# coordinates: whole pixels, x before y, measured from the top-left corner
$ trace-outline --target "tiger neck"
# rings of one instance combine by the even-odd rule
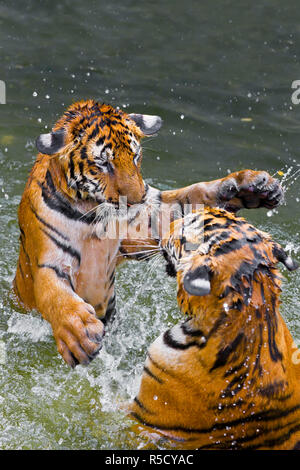
[[[205,339],[205,346],[200,353],[207,358],[205,362],[210,371],[217,371],[221,374],[232,378],[231,374],[244,373],[249,383],[257,376],[262,388],[269,382],[268,374],[272,367],[272,382],[284,383],[287,358],[281,348],[285,343],[282,325],[283,321],[279,313],[279,302],[280,284],[278,279],[270,277],[266,274],[258,273],[250,287],[251,294],[246,302],[241,300],[241,294],[234,292],[230,293],[226,298],[221,299],[215,296],[213,291],[208,297],[191,297],[188,302],[182,300],[182,309],[192,318],[188,322],[191,328],[202,332]],[[180,306],[183,292],[178,292]]]

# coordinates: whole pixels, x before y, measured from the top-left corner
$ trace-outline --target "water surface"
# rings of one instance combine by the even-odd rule
[[[106,338],[104,348],[99,357],[87,368],[79,367],[71,372],[58,356],[49,325],[36,313],[24,316],[15,310],[9,301],[9,292],[15,269],[18,251],[17,207],[36,153],[34,146],[35,137],[50,127],[70,103],[81,98],[95,98],[132,112],[162,115],[164,126],[159,136],[144,141],[143,173],[146,180],[160,188],[174,188],[198,181],[213,179],[242,168],[265,169],[273,174],[282,169],[287,188],[285,204],[272,214],[264,210],[243,212],[251,221],[270,233],[299,258],[299,186],[296,173],[300,163],[299,140],[300,107],[291,103],[291,82],[300,78],[299,59],[299,6],[296,0],[253,3],[249,1],[192,1],[139,2],[135,0],[97,1],[62,0],[58,2],[30,0],[26,2],[3,0],[0,5],[0,79],[6,81],[7,105],[0,105],[0,338],[6,344],[7,362],[0,369],[0,447],[6,449],[22,448],[79,449],[136,448],[143,443],[127,432],[128,423],[117,407],[136,393],[148,344],[161,332],[180,318],[176,303],[174,281],[166,279],[162,265],[146,267],[145,263],[131,262],[121,267],[117,276],[118,317]],[[298,274],[289,274],[282,268],[284,277],[282,313],[299,345],[300,341],[299,304],[300,281]]]

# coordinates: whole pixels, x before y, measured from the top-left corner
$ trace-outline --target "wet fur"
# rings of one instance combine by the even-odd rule
[[[177,270],[177,299],[180,310],[187,317],[185,321],[166,331],[150,346],[139,391],[131,409],[131,415],[147,429],[155,430],[181,448],[228,449],[291,449],[299,447],[300,437],[300,377],[299,352],[279,311],[281,277],[276,265],[280,260],[292,271],[298,265],[266,234],[256,229],[241,218],[222,210],[207,208],[202,212],[192,214],[189,220],[180,219],[173,223],[170,232],[160,243],[169,265],[168,270]],[[185,251],[186,240],[199,246],[193,251]],[[210,292],[203,295],[202,287],[207,285],[208,281],[210,285]],[[186,291],[192,289],[198,289],[198,295],[191,295]]]

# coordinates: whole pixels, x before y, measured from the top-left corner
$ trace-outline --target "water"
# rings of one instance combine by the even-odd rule
[[[5,449],[26,448],[97,448],[136,448],[144,443],[128,431],[128,422],[119,407],[136,392],[148,344],[163,330],[180,319],[176,304],[174,281],[165,278],[162,265],[145,275],[145,263],[132,262],[121,266],[117,279],[119,316],[106,337],[104,350],[88,368],[79,367],[70,372],[58,356],[49,326],[37,313],[22,315],[13,308],[9,294],[17,260],[18,242],[17,208],[30,169],[35,157],[34,141],[38,134],[49,128],[70,102],[83,98],[92,97],[124,108],[128,111],[162,115],[164,126],[158,137],[144,141],[143,173],[147,181],[160,188],[173,188],[222,176],[233,170],[245,168],[265,169],[274,174],[281,169],[287,190],[285,205],[268,215],[266,210],[243,212],[251,222],[268,231],[299,258],[299,182],[296,172],[299,168],[299,127],[300,107],[291,103],[291,83],[299,78],[299,14],[296,0],[253,3],[249,1],[218,0],[212,5],[209,0],[184,2],[173,0],[157,3],[132,0],[109,2],[63,0],[59,2],[30,0],[26,2],[3,0],[0,5],[0,44],[1,60],[0,77],[7,85],[7,105],[0,105],[0,337],[6,346],[7,363],[0,366],[0,447]],[[300,344],[299,299],[300,284],[299,274],[282,271],[285,277],[281,311],[296,340]]]

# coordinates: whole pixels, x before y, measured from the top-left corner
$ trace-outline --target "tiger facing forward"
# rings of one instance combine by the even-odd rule
[[[204,208],[172,223],[169,235],[162,239],[161,248],[166,259],[168,274],[177,276],[177,297],[179,308],[188,317],[185,321],[164,332],[149,348],[139,391],[131,407],[131,415],[149,429],[153,428],[182,447],[206,449],[290,449],[300,447],[300,366],[293,363],[299,352],[279,311],[280,275],[275,265],[281,260],[289,270],[297,269],[297,264],[268,235],[254,228],[243,219],[220,209]]]
[[[38,155],[25,188],[19,208],[20,248],[17,270],[14,282],[14,291],[25,309],[37,309],[51,324],[58,350],[69,366],[89,363],[99,352],[104,331],[104,324],[115,311],[114,277],[117,260],[141,249],[142,241],[134,239],[103,236],[103,232],[108,222],[104,208],[118,208],[120,195],[127,198],[127,215],[129,225],[139,217],[139,206],[147,206],[150,214],[153,208],[161,215],[171,203],[176,203],[181,207],[185,204],[205,203],[212,206],[221,205],[235,211],[242,208],[266,207],[271,208],[279,204],[283,194],[279,183],[265,172],[246,170],[234,173],[222,179],[206,183],[200,183],[181,189],[161,192],[144,183],[141,173],[141,139],[157,133],[162,123],[161,117],[136,114],[128,114],[92,100],[78,102],[70,106],[49,134],[42,134],[37,140]],[[154,241],[149,234],[148,244],[155,244],[161,235],[159,226]]]

